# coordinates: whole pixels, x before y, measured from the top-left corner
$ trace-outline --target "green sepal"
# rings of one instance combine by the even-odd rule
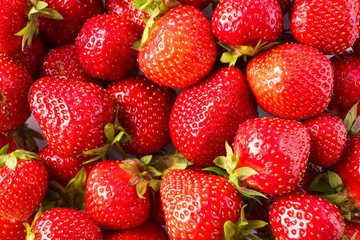
[[[137,195],[140,197],[138,198],[145,199],[145,197],[143,195],[146,193],[149,183],[148,181],[140,181],[140,182],[136,184],[136,187]]]
[[[357,103],[352,106],[352,107],[346,115],[344,119],[344,121],[348,135],[353,135],[359,132],[360,128],[360,116],[357,116],[358,107],[359,101]]]
[[[330,171],[327,172],[316,176],[309,186],[309,190],[326,194],[332,194],[341,192],[343,188],[343,184],[341,179],[339,175],[334,172]]]
[[[0,151],[0,156],[5,155],[8,153],[9,148],[9,144],[7,144],[1,148]]]
[[[152,12],[149,19],[147,20],[146,25],[141,38],[140,40],[140,44],[138,43],[137,43],[131,47],[135,49],[135,50],[139,50],[148,40],[150,36],[152,27],[153,27],[156,21],[160,15],[161,11],[160,12],[160,7],[155,7]]]
[[[335,205],[340,206],[347,198],[347,196],[339,193],[336,193],[332,194],[322,195],[321,197],[335,204]]]
[[[48,3],[41,1],[39,1],[36,5],[36,7],[35,7],[37,10],[41,10],[46,8],[48,5]]]
[[[32,231],[30,224],[28,222],[24,222],[23,224],[26,229],[26,240],[35,240],[35,235]]]
[[[140,161],[145,165],[151,164],[150,163],[152,159],[152,155],[147,155],[142,157],[141,156]]]
[[[106,137],[109,141],[113,141],[113,140],[115,137],[115,129],[114,124],[110,123],[107,123],[104,128],[104,133]]]
[[[229,178],[229,174],[223,169],[219,167],[206,167],[208,168],[204,168],[203,170],[216,173],[216,174],[225,178]]]
[[[256,200],[257,202],[261,204],[261,202],[259,198],[260,197],[267,199],[267,196],[262,193],[255,190],[250,189],[246,188],[238,188],[238,191],[243,195],[241,196]]]
[[[152,190],[156,192],[160,190],[160,188],[161,180],[152,180],[149,182],[149,186],[153,189]]]
[[[149,174],[153,177],[157,178],[158,177],[162,177],[162,172],[158,171],[155,167],[149,166],[146,167],[147,172],[149,172]]]
[[[259,173],[254,170],[254,169],[247,167],[242,167],[237,169],[236,169],[233,174],[234,176],[235,177],[239,179],[241,181],[242,181],[250,177],[251,176],[258,174]]]
[[[7,156],[7,160],[6,158],[5,164],[8,168],[14,171],[16,170],[16,168],[18,161],[17,157],[13,156],[15,155],[10,154],[8,155]]]

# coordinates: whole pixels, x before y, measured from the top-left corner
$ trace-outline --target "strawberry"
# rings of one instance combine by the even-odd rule
[[[358,219],[355,219],[358,221],[353,221],[345,220],[345,234],[348,238],[350,240],[360,240],[360,222],[359,224]]]
[[[65,1],[59,0],[47,0],[48,7],[52,9],[56,10],[62,15],[63,19],[59,20],[57,19],[52,19],[45,17],[39,17],[39,35],[42,40],[49,46],[53,47],[73,43],[77,35],[80,31],[84,23],[89,19],[93,17],[98,15],[103,14],[104,10],[103,2],[100,0],[69,0]]]
[[[289,10],[291,5],[291,1],[289,0],[277,0],[278,3],[280,7],[282,14],[285,15],[288,11]]]
[[[293,5],[291,19],[290,29],[295,38],[302,44],[311,46],[316,48],[325,54],[338,54],[351,47],[358,37],[359,33],[360,22],[359,1],[355,0],[328,0],[324,1],[320,0],[295,0]]]
[[[166,174],[161,183],[161,199],[166,221],[166,226],[171,239],[175,240],[180,239],[222,239],[224,232],[224,223],[229,220],[233,222],[237,221],[240,216],[241,209],[243,205],[242,198],[239,192],[224,178],[219,176],[197,173],[193,171],[183,170],[172,170]]]
[[[140,225],[148,218],[150,207],[150,191],[146,190],[142,197],[139,196],[135,185],[129,186],[129,182],[133,176],[120,167],[121,161],[107,160],[97,164],[89,174],[86,186],[86,194],[85,211],[94,221],[98,222],[102,229],[114,229],[112,230],[129,229]]]
[[[344,118],[347,113],[356,102],[360,100],[360,71],[359,67],[360,61],[360,56],[352,52],[345,52],[339,55],[336,55],[330,58],[334,71],[334,85],[333,94],[330,102],[328,107],[329,111],[330,111],[342,118]]]
[[[332,203],[322,198],[307,194],[295,193],[291,193],[286,195],[278,197],[274,202],[270,210],[269,216],[271,227],[273,231],[275,239],[287,239],[310,240],[341,240],[344,235],[344,229],[345,227],[344,220],[339,209]]]
[[[74,81],[74,80],[78,81],[94,83],[98,82],[98,80],[85,71],[80,63],[76,57],[75,50],[75,46],[72,44],[66,44],[66,45],[54,48],[50,50],[43,60],[41,70],[41,77],[54,77],[58,78],[67,79],[70,81]]]
[[[201,10],[207,7],[212,1],[208,0],[179,0],[178,2],[182,4],[182,5],[186,5],[193,6],[199,9],[200,10]],[[166,0],[164,1],[166,4]],[[170,0],[169,2],[171,2]]]
[[[18,128],[25,123],[25,122],[30,116],[30,111],[27,98],[28,91],[33,81],[28,71],[22,64],[17,61],[0,54],[0,133],[8,133]]]
[[[63,208],[53,208],[41,214],[39,218],[36,219],[32,228],[32,233],[31,234],[34,240],[47,239],[64,239],[73,240],[77,239],[92,240],[98,240],[102,239],[102,234],[101,230],[95,222],[90,219],[87,215],[82,212],[73,209]]]
[[[294,44],[285,44],[273,48],[254,57],[247,66],[246,75],[251,89],[260,107],[267,112],[281,118],[300,120],[319,114],[326,108],[330,101],[331,93],[334,84],[333,73],[330,61],[326,57],[313,47]]]
[[[212,165],[213,160],[218,156],[225,153],[224,145],[226,141],[232,143],[237,131],[239,124],[250,118],[257,117],[257,112],[256,105],[243,73],[239,69],[226,67],[210,75],[197,84],[184,89],[179,95],[175,103],[171,114],[170,123],[170,132],[175,148],[189,160],[197,165],[204,166]]]
[[[104,240],[120,240],[124,239],[131,240],[169,240],[169,237],[166,232],[164,228],[160,225],[153,222],[147,219],[144,223],[137,227],[125,230],[115,231],[105,231],[104,234]]]
[[[0,216],[0,239],[3,240],[23,240],[25,239],[27,234],[26,229],[24,225],[24,223],[31,223],[31,220],[19,221],[11,221],[7,219]]]
[[[106,79],[107,80],[118,80],[129,74],[136,66],[136,62],[137,52],[131,47],[141,36],[141,32],[135,23],[125,16],[110,14],[102,15],[96,16],[88,20],[83,26],[75,41],[75,46],[76,56],[86,71],[94,76]]]
[[[67,154],[81,154],[85,151],[92,149],[99,146],[104,143],[106,137],[104,133],[104,128],[106,124],[113,121],[115,110],[115,105],[114,101],[106,90],[94,84],[81,82],[71,82],[61,79],[46,77],[37,80],[32,86],[29,92],[29,96],[30,108],[42,131],[47,141],[54,151]]]
[[[9,146],[8,152],[12,152],[18,149],[18,147],[12,135],[7,135],[9,136],[2,134],[0,134],[0,149],[4,147],[4,146],[8,144]]]
[[[277,195],[289,192],[296,187],[298,183],[304,174],[310,150],[310,136],[306,128],[297,121],[266,117],[262,118],[256,118],[247,120],[239,126],[233,145],[234,151],[239,157],[238,168],[247,167],[251,168],[258,173],[251,176],[243,181],[244,184],[270,195]]]
[[[149,39],[141,46],[138,56],[138,61],[140,69],[147,77],[161,85],[178,88],[183,88],[194,84],[198,82],[207,74],[211,71],[215,61],[217,52],[215,40],[211,31],[211,27],[209,22],[204,15],[204,14],[194,7],[185,5],[173,8],[156,22],[149,34]]]
[[[107,89],[117,102],[118,108],[118,119],[121,125],[131,137],[131,141],[124,143],[124,150],[130,153],[140,155],[146,155],[154,153],[164,147],[170,142],[169,121],[171,110],[176,98],[176,93],[171,89],[157,84],[149,80],[143,76],[131,76],[119,81],[111,83]]]

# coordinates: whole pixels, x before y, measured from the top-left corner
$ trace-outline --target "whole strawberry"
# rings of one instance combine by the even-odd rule
[[[313,47],[294,44],[285,44],[273,48],[254,57],[247,66],[246,73],[250,87],[260,107],[267,112],[281,118],[300,120],[319,114],[326,108],[330,101],[332,91],[334,82],[333,75],[333,70],[330,61],[321,53]]]
[[[187,159],[198,165],[205,166],[213,165],[213,160],[218,156],[225,154],[225,141],[232,143],[239,125],[247,119],[257,117],[257,112],[256,105],[243,73],[239,69],[226,67],[210,75],[196,85],[184,89],[179,95],[175,103],[171,114],[170,123],[170,133],[175,147]]]
[[[146,155],[154,153],[160,150],[170,142],[169,123],[171,110],[176,98],[176,93],[171,89],[157,84],[143,76],[131,76],[113,83],[107,89],[117,102],[118,108],[118,119],[120,124],[132,138],[124,144],[124,150],[130,153],[140,155]]]
[[[34,224],[32,228],[32,235],[34,240],[49,239],[60,239],[75,240],[79,239],[88,240],[99,240],[103,239],[101,230],[97,224],[93,221],[84,213],[73,209],[63,208],[53,208],[41,214],[40,217],[36,219]]]
[[[356,240],[360,240],[360,222],[359,224],[358,219],[354,219],[358,221],[353,221],[345,220],[345,235],[349,238],[347,239]]]
[[[108,80],[118,80],[129,74],[137,65],[136,59],[137,57],[137,53],[132,47],[135,42],[141,37],[141,32],[135,23],[125,16],[110,14],[96,16],[88,20],[83,26],[75,41],[76,56],[84,68],[84,70],[94,76]]]
[[[298,183],[303,176],[305,171],[308,158],[310,151],[310,136],[305,126],[294,120],[287,120],[275,118],[264,117],[260,118],[249,119],[239,126],[233,145],[234,153],[239,155],[238,168],[247,167],[251,168],[258,173],[251,176],[243,181],[244,184],[270,195],[277,195],[289,192],[296,187]]]
[[[165,217],[167,230],[172,240],[184,239],[182,240],[195,239],[199,240],[206,239],[222,239],[224,232],[224,223],[229,220],[235,222],[239,219],[241,209],[243,205],[242,198],[239,192],[225,178],[214,175],[209,175],[187,170],[172,170],[166,174],[161,183],[161,199]]]
[[[69,154],[81,154],[85,151],[92,149],[101,145],[105,140],[104,128],[106,124],[113,121],[115,110],[115,105],[114,101],[107,91],[100,87],[91,83],[77,82],[69,82],[68,80],[46,77],[37,80],[32,86],[29,92],[29,97],[30,107],[33,114],[40,126],[41,130],[50,146],[57,152]]]
[[[121,161],[107,160],[97,164],[89,174],[86,186],[86,194],[85,211],[93,220],[97,222],[102,229],[114,229],[112,230],[129,229],[140,225],[148,218],[150,207],[150,191],[146,190],[142,198],[138,195],[137,190],[135,185],[129,186],[129,182],[133,176],[120,167]]]
[[[328,0],[324,1],[320,0],[295,0],[293,5],[291,19],[290,29],[295,38],[302,44],[311,46],[316,48],[325,54],[338,54],[342,52],[353,45],[359,35],[360,20],[359,5],[359,1],[355,0]]]
[[[286,195],[278,197],[274,202],[270,210],[269,216],[271,227],[273,231],[275,239],[285,239],[308,240],[341,240],[344,235],[344,229],[345,227],[344,220],[339,209],[332,203],[319,197],[307,194],[295,193],[291,193]]]
[[[198,82],[207,74],[211,71],[215,61],[217,52],[215,40],[211,31],[210,23],[206,18],[203,13],[194,7],[185,5],[173,8],[164,16],[158,20],[150,33],[149,38],[141,47],[138,56],[138,61],[140,69],[148,78],[162,85],[178,88],[183,88],[194,84]]]
[[[25,122],[30,116],[30,111],[27,96],[30,87],[33,81],[29,73],[25,67],[19,62],[13,59],[0,54],[0,133],[8,133],[18,128],[25,123]]]
[[[0,239],[3,240],[24,240],[26,237],[27,233],[24,224],[25,223],[31,224],[31,220],[19,221],[12,221],[0,216]]]

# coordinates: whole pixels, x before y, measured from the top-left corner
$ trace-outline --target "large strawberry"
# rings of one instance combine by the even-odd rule
[[[269,217],[272,230],[276,239],[286,239],[309,240],[341,240],[344,235],[344,229],[345,227],[344,220],[339,209],[335,205],[328,201],[319,197],[307,194],[295,193],[290,193],[276,199],[271,207]]]
[[[89,174],[86,186],[86,194],[85,211],[94,221],[98,222],[102,229],[112,229],[116,230],[133,228],[142,224],[148,218],[150,207],[150,193],[149,189],[140,197],[137,191],[137,187],[134,185],[129,186],[129,181],[136,177],[124,170],[120,167],[121,161],[107,160],[97,164]]]
[[[202,81],[195,85],[184,89],[177,98],[172,111],[170,121],[170,132],[174,145],[184,157],[198,165],[209,166],[217,156],[225,154],[225,141],[232,143],[239,125],[247,119],[257,117],[257,112],[256,105],[243,73],[239,69],[226,67],[210,75]]]
[[[319,114],[326,108],[329,103],[334,82],[333,75],[333,70],[330,61],[320,52],[313,47],[295,44],[284,44],[273,48],[253,58],[247,66],[246,73],[250,87],[259,105],[267,112],[281,118],[300,120]]]
[[[170,141],[169,122],[171,110],[176,98],[176,93],[171,89],[157,84],[149,80],[143,76],[131,76],[113,83],[107,89],[111,95],[115,98],[118,106],[118,121],[131,137],[130,141],[124,143],[124,150],[127,152],[140,155],[145,155],[155,153],[167,145]]]
[[[240,216],[241,209],[243,205],[242,198],[239,192],[225,178],[218,176],[199,173],[187,170],[174,170],[167,173],[161,183],[161,199],[165,217],[167,229],[171,239],[175,240],[182,239],[182,240],[195,239],[199,240],[206,239],[214,239],[221,240],[224,234],[224,225],[227,220],[234,222],[238,220]]]
[[[96,16],[88,20],[83,26],[75,41],[76,56],[86,71],[94,76],[106,79],[107,80],[118,80],[129,74],[136,66],[137,53],[132,47],[135,42],[141,37],[141,32],[135,23],[125,16],[110,14]]]
[[[114,101],[107,91],[100,87],[91,83],[77,82],[71,82],[61,79],[45,77],[37,80],[32,86],[29,93],[29,99],[31,110],[41,129],[48,143],[55,151],[70,154],[81,154],[85,151],[92,149],[99,146],[104,143],[106,137],[104,133],[104,128],[106,124],[113,121],[115,110],[115,105]]]
[[[360,22],[359,1],[357,0],[328,0],[324,1],[320,0],[295,0],[293,6],[292,11],[290,28],[293,35],[300,43],[315,47],[325,54],[337,54],[342,52],[354,44],[359,35]]]
[[[156,22],[149,34],[149,39],[141,46],[138,56],[138,61],[141,71],[150,79],[162,85],[178,88],[186,87],[194,84],[198,82],[207,74],[211,71],[215,61],[217,52],[215,40],[211,31],[211,27],[209,22],[204,15],[204,14],[194,7],[185,5],[173,8],[164,16]]]
[[[20,127],[28,119],[30,115],[30,111],[28,103],[27,95],[30,87],[33,81],[28,71],[22,64],[17,61],[0,54],[0,133],[8,133]]]
[[[235,154],[239,156],[238,168],[246,167],[253,168],[257,173],[244,180],[243,183],[248,186],[252,187],[270,195],[277,195],[289,192],[296,187],[303,175],[306,169],[306,165],[310,151],[310,136],[305,126],[294,120],[287,120],[275,118],[264,117],[260,118],[249,119],[239,126],[233,145]]]

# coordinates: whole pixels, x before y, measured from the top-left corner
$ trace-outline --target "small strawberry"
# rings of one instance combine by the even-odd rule
[[[355,219],[358,221],[353,221],[345,220],[345,234],[349,240],[360,240],[360,224],[358,219]]]
[[[241,210],[243,205],[242,198],[240,194],[233,185],[228,182],[226,178],[214,175],[208,175],[186,170],[172,170],[166,174],[161,183],[161,199],[166,221],[166,226],[171,239],[175,240],[182,239],[195,239],[199,240],[206,239],[216,239],[220,240],[224,235],[224,224],[229,220],[234,222],[239,219]]]
[[[60,239],[75,240],[79,239],[88,240],[99,240],[103,239],[101,230],[95,222],[90,219],[87,215],[82,212],[73,209],[63,208],[53,208],[41,214],[35,221],[31,229],[32,233],[28,237],[28,239],[40,240],[43,239]]]
[[[310,152],[310,136],[305,126],[294,120],[287,120],[275,118],[266,117],[262,118],[256,118],[247,120],[239,126],[233,145],[234,153],[240,157],[237,166],[238,168],[247,167],[251,168],[258,173],[253,175],[243,181],[244,184],[270,195],[277,195],[289,192],[296,187],[298,183],[303,176],[306,169],[307,160]]]
[[[243,73],[239,69],[226,67],[210,75],[197,84],[184,89],[179,95],[175,103],[171,114],[170,123],[170,132],[175,148],[189,160],[198,165],[205,166],[213,165],[213,161],[216,157],[225,153],[224,145],[225,141],[232,143],[237,131],[239,124],[250,118],[257,117],[257,112],[256,105]]]
[[[359,35],[360,22],[359,1],[357,0],[325,0],[295,0],[292,9],[290,29],[295,38],[302,44],[311,46],[316,48],[325,54],[338,54],[342,52],[353,45]]]
[[[338,161],[345,146],[347,135],[345,123],[338,117],[334,115],[326,113],[321,113],[302,122],[309,131],[311,139],[311,145],[310,152],[309,161],[320,166],[324,167],[328,167],[334,164]]]
[[[178,88],[183,88],[194,84],[198,82],[207,74],[211,71],[215,61],[217,52],[215,40],[211,31],[211,27],[209,22],[204,15],[204,14],[194,7],[185,5],[173,8],[164,16],[159,19],[149,33],[149,37],[139,50],[138,59],[140,70],[150,79],[162,85]]]
[[[132,47],[135,42],[141,37],[141,32],[135,23],[125,16],[110,14],[106,14],[97,16],[96,16],[88,20],[83,26],[75,41],[76,56],[86,71],[87,72],[94,76],[108,80],[118,80],[128,75],[131,71],[135,69],[136,65],[137,52]]]
[[[104,234],[104,240],[120,240],[124,239],[131,240],[169,240],[169,237],[164,228],[160,225],[153,222],[147,219],[144,223],[137,227],[131,228],[131,229],[116,231],[105,231]]]
[[[0,54],[0,133],[8,133],[18,128],[25,123],[25,122],[30,116],[30,111],[27,96],[30,87],[33,81],[28,71],[22,64],[17,61]]]
[[[26,238],[27,232],[24,223],[31,223],[31,220],[19,221],[12,221],[7,219],[0,216],[0,239],[3,240],[23,240]]]
[[[319,114],[326,108],[329,103],[334,82],[333,75],[333,70],[330,62],[326,57],[313,47],[294,44],[283,44],[283,45],[275,47],[254,57],[247,66],[246,75],[251,89],[260,107],[267,112],[281,118],[300,120]]]
[[[32,86],[29,93],[29,99],[31,110],[41,129],[47,141],[54,151],[67,154],[81,154],[88,150],[92,149],[101,145],[106,139],[104,132],[104,128],[106,124],[113,121],[115,110],[115,105],[114,101],[107,91],[100,87],[91,83],[77,82],[71,82],[61,79],[45,77],[37,80]]]
[[[118,106],[118,119],[121,125],[132,138],[124,144],[124,150],[130,153],[140,155],[146,155],[154,153],[160,150],[170,142],[169,121],[171,110],[176,98],[176,93],[171,89],[157,84],[149,80],[143,76],[131,76],[116,82],[111,83],[107,90],[116,101]]]
[[[85,211],[94,221],[98,222],[102,229],[114,229],[112,230],[129,229],[141,225],[148,217],[150,209],[150,190],[145,190],[144,194],[140,197],[137,192],[137,187],[134,185],[129,186],[129,181],[134,177],[120,167],[121,161],[107,160],[97,164],[91,171],[86,184],[86,194]]]
[[[309,240],[341,240],[344,235],[344,229],[345,227],[344,220],[339,209],[332,203],[326,200],[313,195],[297,193],[292,193],[278,197],[274,202],[270,210],[269,216],[271,227],[273,231],[275,239],[286,239]]]

